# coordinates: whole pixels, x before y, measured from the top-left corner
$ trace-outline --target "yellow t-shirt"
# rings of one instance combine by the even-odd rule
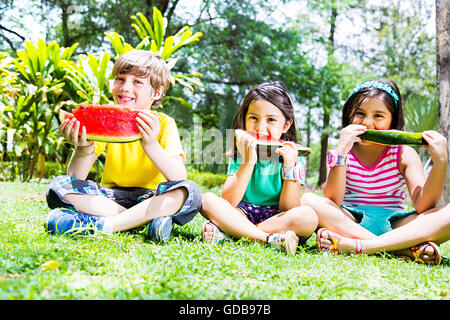
[[[106,158],[104,172],[101,181],[101,185],[108,187],[140,187],[150,189],[155,189],[159,183],[167,181],[165,178],[145,153],[141,145],[140,140],[128,143],[117,143],[95,142],[95,152],[98,156],[106,150]],[[158,113],[161,130],[157,138],[157,140],[165,151],[172,157],[180,155],[184,162],[186,158],[182,148],[179,133],[174,119],[162,113]]]

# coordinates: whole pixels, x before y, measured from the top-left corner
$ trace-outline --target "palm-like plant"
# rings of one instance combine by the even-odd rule
[[[407,131],[414,132],[422,132],[428,130],[437,130],[438,126],[437,94],[432,96],[412,96],[406,101],[404,106],[405,118],[405,127]],[[430,171],[430,159],[424,148],[416,147],[422,160],[426,172]]]
[[[45,172],[45,161],[49,153],[54,152],[53,146],[57,143],[57,123],[53,120],[61,105],[66,99],[63,93],[64,79],[61,75],[66,59],[70,59],[76,45],[69,48],[60,48],[56,42],[52,42],[48,45],[39,38],[36,45],[29,41],[25,41],[25,50],[18,50],[16,59],[8,64],[18,71],[17,77],[10,79],[10,83],[20,94],[1,95],[3,124],[1,128],[2,136],[7,135],[9,144],[6,153],[14,168],[12,175],[13,179],[16,173],[23,182],[29,180],[37,173],[41,179]]]
[[[111,70],[110,54],[106,52],[101,56],[99,56],[88,53],[86,57],[83,55],[78,58],[78,63],[67,63],[65,78],[70,80],[72,89],[77,94],[73,95],[78,103],[106,104],[110,102],[109,78],[109,74]]]
[[[153,27],[143,14],[140,12],[130,17],[136,22],[131,25],[136,31],[141,41],[135,48],[129,44],[125,42],[123,37],[116,33],[105,33],[118,56],[128,51],[135,49],[149,50],[159,54],[167,63],[171,71],[176,64],[178,59],[172,57],[180,48],[199,40],[202,35],[201,31],[193,34],[188,25],[184,27],[174,35],[166,37],[167,20],[155,6],[153,9]],[[171,83],[173,87],[178,83],[187,88],[193,93],[195,92],[194,87],[203,88],[203,84],[198,78],[203,75],[198,72],[190,74],[171,74]],[[169,100],[176,100],[191,108],[191,104],[180,97],[166,96],[161,104],[164,105]]]

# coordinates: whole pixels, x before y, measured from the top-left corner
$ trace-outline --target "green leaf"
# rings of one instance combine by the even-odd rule
[[[102,91],[105,87],[106,83],[106,73],[108,64],[110,60],[110,56],[109,53],[105,52],[101,60],[100,66],[99,77],[99,86]]]
[[[135,28],[135,29],[138,33],[138,36],[142,39],[150,35],[148,33],[142,24],[136,16],[131,16],[131,19],[135,20],[137,24],[137,25],[133,23],[133,24],[130,25]]]
[[[165,31],[165,28],[163,18],[161,13],[158,8],[154,7],[153,8],[153,19],[155,34],[155,40],[158,50],[161,48],[164,35]]]
[[[44,69],[48,56],[47,48],[47,44],[42,39],[38,39],[37,46],[37,58],[38,70],[41,71]]]
[[[174,77],[177,82],[178,82],[185,87],[192,91],[193,94],[195,91],[191,84],[186,81],[183,79],[178,77]]]
[[[147,34],[144,29],[144,32],[139,26],[134,23],[132,23],[131,26],[132,27],[135,29],[139,37],[139,38],[144,39],[147,35]]]
[[[16,69],[22,74],[27,81],[32,81],[32,78],[30,77],[28,65],[27,67],[25,63],[22,64],[18,63],[16,65]],[[18,54],[20,53],[18,52],[17,52]]]
[[[147,32],[152,40],[155,40],[155,34],[152,27],[149,22],[147,18],[140,12],[139,11],[136,15],[139,17],[144,25]]]
[[[203,88],[204,86],[202,82],[199,79],[193,78],[197,76],[187,75],[174,75],[174,77],[177,81],[181,79],[184,81],[187,81],[198,87]],[[199,73],[198,73],[196,74],[201,74]],[[181,81],[180,82],[181,84]]]
[[[167,96],[163,98],[162,104],[168,103],[166,102],[169,100],[175,100],[179,102],[190,109],[194,108],[193,107],[192,104],[188,102],[184,99],[180,97],[171,96]]]
[[[161,57],[165,60],[170,57],[171,50],[174,42],[174,37],[172,36],[170,36],[166,38],[164,42],[164,46],[163,50],[161,54]]]
[[[148,36],[142,40],[136,47],[136,49],[140,49],[148,50],[147,47],[149,47],[150,43],[150,37]]]
[[[29,41],[25,41],[25,45],[26,53],[28,57],[32,68],[31,67],[31,72],[34,74],[40,71],[40,70],[38,67],[38,60],[37,51],[33,44]]]
[[[152,40],[151,42],[151,46],[150,50],[153,52],[157,53],[158,52],[158,48],[156,42]]]
[[[76,43],[69,48],[65,48],[64,53],[62,55],[62,59],[63,59],[67,60],[71,58],[75,50],[78,46],[80,44]]]
[[[119,33],[114,32],[112,33],[105,33],[105,34],[108,38],[115,51],[117,56],[119,56],[128,51],[133,50],[133,47],[123,41],[123,37],[118,34]]]
[[[99,72],[99,67],[97,57],[89,53],[88,54],[88,65],[89,65],[92,72],[97,80],[97,85],[101,85],[98,83],[99,77],[100,79]]]

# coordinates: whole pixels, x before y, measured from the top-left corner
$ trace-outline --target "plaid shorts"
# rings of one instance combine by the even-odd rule
[[[119,204],[127,209],[147,199],[181,187],[187,188],[188,196],[183,206],[178,213],[172,215],[173,221],[179,225],[183,225],[191,221],[200,210],[202,195],[200,190],[196,183],[190,180],[185,180],[171,181],[160,183],[156,190],[134,187],[116,187],[110,188],[102,186],[90,180],[82,180],[66,175],[54,177],[48,187],[46,193],[47,203],[50,209],[65,207],[77,211],[75,207],[62,197],[67,194],[78,194],[103,195]]]
[[[261,206],[248,203],[242,201],[236,206],[244,212],[251,222],[255,225],[266,220],[271,217],[276,215],[280,212],[278,205],[269,205]]]

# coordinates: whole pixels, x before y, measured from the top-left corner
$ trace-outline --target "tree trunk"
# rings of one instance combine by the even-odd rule
[[[450,72],[450,0],[436,0],[436,46],[437,68],[438,101],[439,127],[441,133],[448,139],[447,150],[450,155]],[[447,172],[443,194],[441,200],[441,204],[445,204],[450,202],[450,174]]]
[[[152,15],[151,15],[153,11],[153,7],[157,7],[161,12],[164,17],[170,1],[168,0],[146,0],[146,3],[148,7],[150,15],[149,14],[150,18]]]
[[[320,166],[319,171],[318,186],[322,188],[322,184],[326,181],[327,177],[326,162],[326,155],[328,150],[329,128],[330,121],[330,117],[332,110],[332,106],[326,107],[325,105],[324,110],[323,123],[322,127],[321,142],[321,147]],[[334,54],[334,38],[336,25],[336,21],[338,13],[336,8],[337,7],[333,5],[331,9],[330,28],[328,48],[328,55],[331,56]]]

